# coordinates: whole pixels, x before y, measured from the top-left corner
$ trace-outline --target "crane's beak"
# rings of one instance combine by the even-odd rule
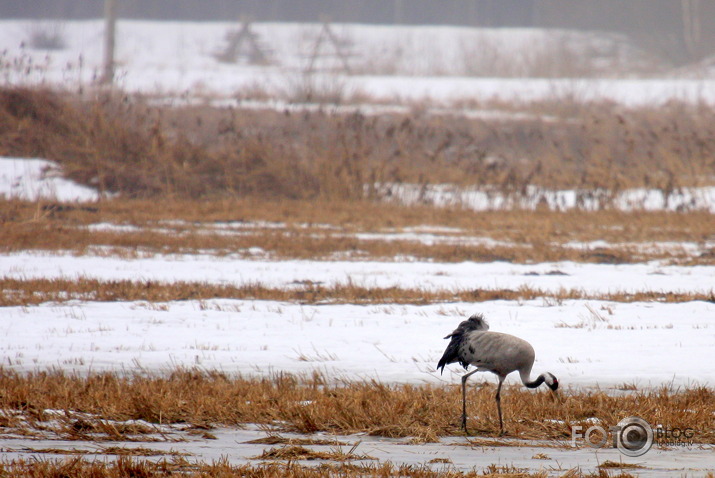
[[[559,393],[558,394],[558,390],[552,390],[552,399],[559,403],[563,403],[563,399]]]

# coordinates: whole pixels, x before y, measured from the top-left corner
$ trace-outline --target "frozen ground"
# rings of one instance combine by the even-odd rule
[[[177,366],[195,366],[244,374],[265,374],[277,371],[304,372],[319,368],[332,377],[408,382],[455,382],[459,367],[451,367],[444,377],[435,374],[435,365],[445,346],[444,336],[472,312],[484,312],[494,329],[530,339],[537,351],[536,369],[553,371],[566,387],[611,387],[626,383],[647,387],[673,383],[678,385],[713,384],[715,363],[708,359],[715,337],[715,306],[712,302],[662,303],[610,303],[599,301],[560,301],[545,299],[522,302],[449,303],[425,306],[405,305],[306,305],[268,301],[232,300],[184,301],[159,304],[140,302],[93,302],[45,303],[34,307],[0,307],[0,350],[4,366],[24,371],[57,367],[69,370],[165,371]],[[0,254],[0,275],[20,279],[46,278],[201,282],[236,285],[258,284],[275,288],[299,288],[316,283],[327,286],[350,283],[358,286],[415,288],[425,290],[517,289],[527,287],[554,292],[574,289],[592,294],[624,292],[683,292],[714,293],[715,266],[672,266],[656,262],[628,265],[587,264],[567,262],[524,265],[505,263],[439,263],[406,259],[387,262],[361,261],[269,260],[258,247],[248,255],[220,257],[211,254],[149,255],[125,259],[102,254],[77,256],[69,253],[30,251]],[[0,160],[0,194],[14,195],[51,190],[55,197],[91,199],[91,191],[68,182],[42,178],[41,171],[52,164],[44,161]],[[357,235],[364,240],[393,240],[452,241],[460,238],[460,230],[427,227],[395,233]],[[281,228],[281,223],[225,223],[206,226],[228,234],[250,233],[251,228]],[[650,247],[682,247],[698,253],[704,245],[672,243]],[[123,230],[121,225],[95,224],[89,230]],[[587,243],[571,247],[592,247]]]
[[[299,373],[320,370],[329,378],[376,379],[387,382],[429,382],[458,383],[461,367],[451,365],[443,377],[434,370],[447,342],[443,338],[471,313],[482,312],[490,319],[492,329],[527,338],[538,352],[534,372],[554,372],[564,387],[614,387],[625,383],[647,388],[665,384],[713,386],[715,364],[709,359],[715,339],[715,304],[702,302],[671,304],[566,301],[557,305],[541,300],[518,302],[453,303],[424,306],[402,305],[305,305],[267,301],[239,300],[206,300],[163,303],[129,302],[76,302],[0,308],[0,350],[5,368],[25,371],[52,368],[82,372],[110,370],[129,372],[136,370],[166,372],[180,365],[257,376],[283,371]],[[495,381],[489,373],[479,379]]]
[[[253,28],[271,56],[269,65],[252,65],[241,59],[236,63],[220,63],[215,55],[226,51],[226,34],[240,27],[235,23],[154,22],[121,20],[118,25],[117,60],[117,84],[126,91],[186,99],[198,97],[223,98],[269,97],[303,101],[308,92],[318,97],[343,98],[358,97],[381,103],[402,103],[428,99],[439,105],[478,100],[529,101],[547,99],[608,100],[627,105],[658,105],[673,100],[715,103],[715,89],[710,70],[701,70],[690,78],[669,75],[656,79],[611,78],[593,79],[578,78],[578,68],[565,78],[547,78],[555,61],[570,66],[582,62],[606,75],[631,69],[645,57],[624,38],[605,34],[513,29],[478,30],[459,27],[334,25],[335,34],[341,38],[350,64],[350,75],[341,70],[334,46],[320,44],[316,61],[312,60],[321,29],[320,24],[255,24]],[[0,71],[0,81],[13,84],[59,84],[71,89],[92,84],[101,73],[103,25],[101,21],[36,22],[0,20],[0,51],[6,67]],[[37,32],[58,33],[66,45],[64,49],[48,50],[30,48],[32,33]]]
[[[460,438],[443,438],[439,443],[411,444],[408,440],[379,438],[362,434],[346,436],[319,434],[308,437],[304,435],[280,434],[285,439],[309,439],[333,441],[335,445],[306,445],[310,450],[348,453],[355,444],[354,455],[365,455],[373,459],[349,461],[353,463],[374,464],[387,462],[420,466],[428,466],[435,470],[482,472],[491,465],[545,472],[547,477],[560,477],[569,470],[575,468],[585,473],[596,471],[598,465],[607,461],[638,465],[642,468],[625,470],[636,475],[656,478],[685,477],[701,477],[712,468],[712,446],[661,448],[655,446],[643,456],[635,458],[624,457],[615,449],[594,449],[587,447],[572,447],[570,442],[544,442],[514,441],[508,439],[492,440],[507,446],[486,446]],[[231,464],[258,463],[265,461],[256,459],[265,450],[280,448],[285,445],[266,445],[246,443],[267,437],[267,432],[250,426],[245,429],[222,429],[210,430],[217,439],[207,440],[181,433],[181,425],[160,427],[163,440],[179,438],[186,440],[145,443],[107,442],[98,443],[77,441],[16,439],[7,447],[0,448],[0,459],[47,459],[48,454],[34,450],[49,449],[70,452],[86,451],[98,459],[112,458],[111,454],[101,452],[110,447],[133,448],[170,453],[182,453],[188,461],[209,462],[227,459]],[[304,461],[296,462],[308,466],[318,466],[322,460]],[[161,455],[150,459],[163,459]]]
[[[23,279],[44,278],[123,280],[203,282],[239,286],[253,284],[277,288],[300,288],[313,283],[326,286],[349,284],[357,286],[384,288],[393,287],[429,290],[461,291],[476,289],[517,289],[525,287],[553,292],[573,289],[591,294],[634,293],[644,291],[709,293],[715,286],[715,266],[668,266],[657,262],[630,265],[590,264],[569,262],[543,263],[531,265],[501,262],[485,263],[470,262],[454,263],[441,263],[411,260],[386,262],[370,261],[335,261],[247,259],[239,257],[206,255],[153,255],[139,259],[89,256],[47,252],[0,253],[0,269],[6,277]]]

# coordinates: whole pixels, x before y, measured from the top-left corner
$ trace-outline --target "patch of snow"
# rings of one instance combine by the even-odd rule
[[[715,266],[673,266],[656,262],[644,264],[601,264],[577,263],[568,261],[536,264],[521,264],[500,262],[482,263],[475,262],[443,263],[416,260],[385,262],[374,261],[255,260],[232,256],[163,254],[134,258],[78,256],[71,253],[56,253],[36,251],[0,254],[0,270],[6,278],[85,278],[105,280],[141,280],[165,282],[201,282],[239,286],[250,284],[276,288],[293,288],[296,284],[317,282],[328,285],[350,284],[374,288],[398,287],[425,290],[459,291],[477,289],[517,289],[525,287],[554,292],[573,289],[590,293],[634,293],[642,291],[711,293],[715,282]]]
[[[0,197],[34,201],[41,199],[45,199],[63,202],[87,202],[100,200],[100,196],[97,191],[63,178],[60,170],[55,162],[40,159],[8,158],[0,157]]]
[[[458,206],[477,211],[498,210],[514,208],[533,210],[544,206],[552,210],[563,211],[572,209],[597,210],[609,207],[625,211],[653,211],[657,210],[680,211],[703,210],[715,213],[715,187],[683,188],[666,196],[661,190],[631,189],[612,194],[607,191],[548,190],[529,185],[525,195],[510,196],[488,187],[478,188],[465,188],[447,184],[431,185],[403,184],[381,184],[376,186],[383,198],[403,204],[429,204],[437,207]]]
[[[448,366],[443,377],[435,369],[446,343],[442,338],[469,314],[481,310],[490,321],[491,329],[523,337],[533,344],[537,357],[534,372],[551,371],[565,387],[594,386],[610,387],[635,382],[644,387],[673,383],[677,385],[712,384],[715,364],[708,359],[715,336],[715,304],[703,302],[668,304],[567,301],[548,307],[540,300],[520,302],[451,303],[424,306],[404,305],[302,305],[282,302],[222,299],[218,300],[167,302],[158,307],[139,302],[76,302],[0,309],[0,350],[6,368],[18,370],[57,368],[73,371],[129,370],[168,371],[177,366],[192,367],[249,375],[264,375],[280,371],[299,373],[324,372],[328,378],[357,380],[374,378],[386,382],[456,383],[463,372],[459,365]],[[495,377],[485,372],[475,380],[493,382]],[[516,373],[508,382],[519,383]]]

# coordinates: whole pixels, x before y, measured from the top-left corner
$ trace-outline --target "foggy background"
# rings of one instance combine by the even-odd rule
[[[625,34],[638,46],[675,66],[697,62],[715,54],[715,0],[601,0],[597,2],[586,0],[372,0],[350,1],[318,0],[119,0],[119,18],[163,20],[223,21],[248,17],[259,22],[317,22],[328,18],[331,22],[354,23],[420,25],[448,25],[499,28],[504,27],[547,28],[613,32]],[[47,19],[63,20],[101,18],[103,14],[104,1],[100,0],[36,0],[30,1],[0,0],[0,18]]]

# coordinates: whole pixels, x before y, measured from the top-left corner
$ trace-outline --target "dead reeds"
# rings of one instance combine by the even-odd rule
[[[420,441],[436,441],[440,436],[461,434],[460,416],[461,402],[460,387],[380,383],[372,381],[335,383],[316,373],[309,377],[282,374],[261,378],[231,377],[222,373],[193,370],[177,370],[164,376],[124,376],[108,373],[79,376],[56,372],[20,374],[0,369],[0,406],[6,431],[18,433],[23,427],[28,435],[35,425],[46,431],[48,420],[54,420],[57,435],[69,440],[78,433],[78,413],[84,425],[79,432],[86,433],[97,425],[97,420],[142,420],[151,424],[184,423],[205,428],[212,425],[265,424],[279,430],[302,433],[328,432],[338,434],[364,433],[387,437],[406,437]],[[508,434],[515,438],[562,440],[570,439],[572,425],[588,427],[595,422],[614,425],[624,417],[639,416],[655,426],[694,430],[693,443],[715,443],[714,390],[702,386],[673,390],[665,387],[614,395],[599,391],[566,390],[564,403],[555,402],[547,393],[530,392],[520,387],[508,387],[503,404]],[[496,436],[499,431],[492,383],[469,389],[470,425],[481,436]],[[132,430],[117,429],[131,437]],[[65,412],[48,414],[48,410],[60,410]]]
[[[86,461],[79,457],[63,460],[19,460],[9,463],[0,463],[0,470],[6,478],[83,477],[106,478],[145,477],[209,477],[290,478],[328,478],[336,476],[348,478],[379,477],[392,478],[465,478],[490,477],[497,478],[545,478],[546,472],[529,472],[508,466],[492,465],[481,471],[461,471],[447,467],[436,469],[427,465],[400,465],[389,463],[323,463],[307,466],[291,460],[253,464],[232,465],[225,459],[210,463],[194,463],[184,458],[165,459],[157,462],[121,456],[115,461],[107,462],[98,460]],[[634,475],[625,474],[612,475],[603,470],[594,474],[586,474],[574,469],[563,474],[563,478],[629,478]]]
[[[84,184],[128,197],[213,199],[254,197],[293,199],[376,199],[375,185],[390,183],[435,184],[446,183],[490,188],[512,196],[529,195],[529,186],[594,192],[605,209],[615,195],[627,188],[645,187],[660,190],[666,199],[686,187],[711,184],[715,171],[715,139],[712,132],[713,110],[696,105],[672,104],[665,107],[622,110],[609,104],[558,103],[534,106],[533,117],[492,121],[420,114],[371,116],[355,113],[253,111],[204,107],[154,107],[141,100],[120,95],[89,98],[67,97],[46,90],[0,89],[0,154],[27,157],[42,157],[60,162],[68,176]]]

